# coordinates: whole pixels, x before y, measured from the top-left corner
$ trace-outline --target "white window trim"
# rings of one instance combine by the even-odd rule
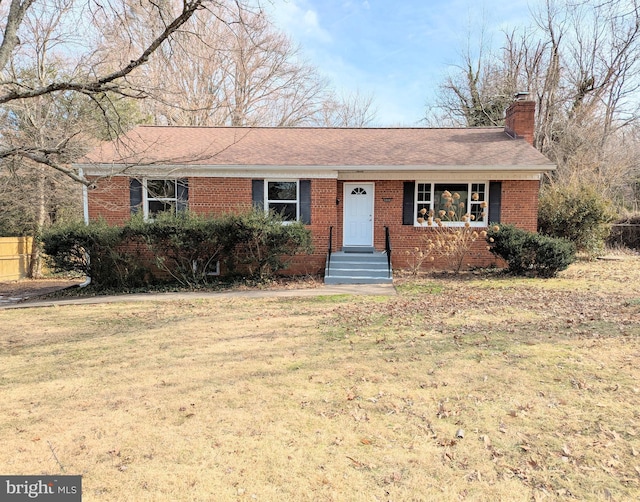
[[[294,203],[296,204],[296,214],[295,223],[300,220],[300,208],[301,204],[300,199],[300,179],[264,179],[264,205],[265,213],[269,213],[269,203],[283,203],[287,204]],[[269,183],[296,183],[296,200],[272,200],[268,198],[268,193]],[[289,224],[294,223],[294,221],[287,220],[282,222],[284,224]]]
[[[174,208],[175,212],[174,215],[177,214],[178,202],[178,184],[177,186],[178,179],[170,178],[143,178],[142,183],[142,196],[143,216],[145,221],[151,221],[154,219],[149,216],[149,201],[163,201],[174,202]],[[148,197],[148,181],[173,181],[175,186],[174,190],[175,196],[171,198]]]
[[[488,227],[489,191],[489,181],[475,181],[471,182],[467,182],[469,198],[467,202],[467,213],[471,215],[471,205],[479,205],[483,202],[487,203],[484,209],[485,215],[484,221],[469,221],[470,225],[474,227]],[[438,181],[434,182],[421,180],[416,180],[414,190],[414,205],[413,209],[414,215],[414,227],[425,228],[431,228],[437,225],[435,222],[430,226],[427,222],[427,218],[423,223],[418,223],[418,204],[423,204],[426,202],[418,201],[418,188],[419,184],[430,184],[431,189],[430,194],[430,209],[434,210],[435,198],[435,185],[447,185],[447,183]],[[472,185],[479,185],[484,184],[485,201],[471,201]],[[455,222],[442,220],[443,227],[461,227],[465,226],[465,221]],[[465,182],[450,182],[452,184],[465,184]]]
[[[211,271],[206,274],[208,276],[219,276],[221,275],[220,270],[220,262],[218,259],[215,264],[215,270]],[[192,267],[194,271],[194,274],[197,270],[197,262],[194,261],[192,264]]]

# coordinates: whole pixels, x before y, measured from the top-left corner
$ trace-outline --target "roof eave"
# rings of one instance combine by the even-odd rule
[[[296,165],[283,166],[273,165],[207,165],[163,164],[135,165],[98,163],[94,164],[84,163],[78,163],[73,166],[82,170],[88,176],[152,176],[187,177],[253,177],[257,176],[281,174],[310,177],[327,178],[340,178],[354,175],[373,174],[397,175],[403,173],[516,173],[541,174],[555,170],[556,166],[552,164],[495,165],[351,165],[329,166],[316,165],[312,166]]]

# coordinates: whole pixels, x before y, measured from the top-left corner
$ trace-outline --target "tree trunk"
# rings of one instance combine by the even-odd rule
[[[45,175],[44,166],[39,166],[37,179],[35,196],[36,210],[34,232],[31,250],[28,276],[32,279],[37,279],[42,277],[42,263],[40,238],[46,219]]]

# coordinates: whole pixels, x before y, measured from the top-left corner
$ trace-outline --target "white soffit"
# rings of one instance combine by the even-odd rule
[[[556,170],[554,165],[508,166],[440,166],[296,166],[231,166],[209,165],[140,165],[128,166],[113,164],[76,164],[75,168],[82,168],[86,176],[129,176],[152,177],[176,177],[255,178],[271,177],[290,178],[308,178],[350,180],[401,180],[427,178],[434,181],[467,181],[492,179],[539,180],[542,173]]]

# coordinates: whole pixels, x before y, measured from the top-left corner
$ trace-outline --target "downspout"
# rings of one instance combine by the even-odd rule
[[[88,189],[87,185],[83,184],[82,189],[83,209],[83,213],[85,225],[89,225],[89,216],[88,193]],[[81,289],[91,284],[91,277],[87,275],[84,281],[78,285]],[[88,252],[85,252],[85,258],[88,265],[90,262],[90,256]],[[81,178],[83,177],[83,171],[81,167],[78,173]]]

